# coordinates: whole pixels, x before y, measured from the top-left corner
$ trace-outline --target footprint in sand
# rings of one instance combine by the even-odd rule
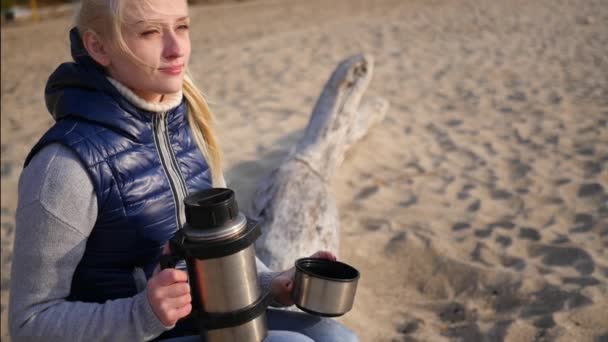
[[[453,223],[452,230],[455,231],[459,231],[467,229],[471,227],[470,223],[464,222],[458,222],[454,224]]]
[[[498,235],[495,240],[500,246],[504,248],[509,247],[512,243],[512,238],[508,236],[504,235]]]
[[[591,231],[594,225],[594,221],[593,216],[587,213],[577,213],[575,216],[574,221],[574,225],[570,230],[571,233],[583,233]]]
[[[395,339],[393,341],[414,341],[416,340],[406,335],[414,333],[419,329],[421,325],[424,325],[424,321],[417,319],[409,319],[404,322],[397,325],[396,328],[397,333],[401,335],[399,340]]]
[[[541,262],[547,266],[574,267],[581,275],[590,275],[595,269],[595,264],[592,257],[583,249],[575,247],[565,247],[550,245],[534,245],[529,248],[529,253],[531,257],[542,257]]]
[[[593,197],[601,195],[605,192],[602,185],[598,183],[585,183],[580,186],[577,194],[579,198]]]
[[[518,271],[522,270],[526,267],[526,263],[524,259],[517,257],[505,255],[501,256],[500,261],[502,266],[508,268],[512,268]]]
[[[546,287],[532,294],[532,299],[531,303],[525,306],[522,311],[522,317],[526,318],[538,316],[543,316],[550,315],[555,312],[560,311],[565,308],[572,309],[594,303],[589,299],[578,291],[565,291],[556,286],[548,285]]]
[[[477,199],[476,199],[467,207],[467,211],[470,212],[476,212],[480,209],[481,205],[481,200]]]
[[[571,284],[580,286],[582,288],[589,286],[594,286],[600,284],[600,282],[594,277],[590,277],[584,276],[586,277],[566,277],[562,279],[563,284]]]
[[[379,187],[375,185],[371,186],[369,186],[362,188],[356,196],[355,194],[355,199],[358,200],[362,200],[370,197],[379,191]]]
[[[539,241],[541,238],[541,236],[537,229],[530,227],[522,227],[521,229],[520,227],[519,237],[523,239],[527,239],[533,241]]]

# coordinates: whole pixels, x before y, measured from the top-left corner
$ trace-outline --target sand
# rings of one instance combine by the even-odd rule
[[[357,332],[363,341],[608,341],[608,24],[608,7],[605,1],[522,0],[502,1],[331,0],[261,1],[192,7],[193,74],[213,105],[225,155],[228,184],[238,192],[240,204],[249,202],[257,182],[278,163],[301,134],[321,88],[339,61],[360,51],[375,56],[375,73],[367,95],[384,97],[392,103],[387,118],[351,150],[332,183],[340,210],[342,247],[339,258],[358,268],[362,274],[354,309],[339,319]],[[18,175],[27,152],[52,121],[43,104],[44,82],[59,62],[69,59],[67,37],[69,16],[2,28],[1,196],[2,252],[2,341],[8,341],[6,317]]]

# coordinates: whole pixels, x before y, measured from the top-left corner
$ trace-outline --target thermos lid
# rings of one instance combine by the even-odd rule
[[[171,240],[172,249],[182,256],[188,256],[203,259],[216,258],[235,253],[251,245],[261,234],[260,227],[255,220],[247,219],[245,215],[239,212],[235,194],[231,189],[223,188],[211,188],[191,194],[184,200],[186,217],[186,224],[175,235]]]
[[[197,192],[189,196],[184,200],[185,208],[186,220],[189,226],[195,229],[215,229],[223,226],[239,216],[239,210],[235,195],[233,190],[225,188],[212,188]]]

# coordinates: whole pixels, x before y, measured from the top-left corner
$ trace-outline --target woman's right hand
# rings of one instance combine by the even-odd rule
[[[167,268],[153,275],[149,280],[147,286],[147,298],[154,312],[161,322],[166,326],[174,326],[178,320],[188,315],[192,311],[190,288],[188,282],[188,276],[186,272],[171,268]]]

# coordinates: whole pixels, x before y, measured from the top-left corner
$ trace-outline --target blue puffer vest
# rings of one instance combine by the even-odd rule
[[[133,272],[135,268],[142,268],[149,279],[158,261],[163,245],[172,237],[181,221],[176,200],[176,192],[189,193],[211,187],[210,171],[192,136],[186,115],[187,109],[185,102],[164,114],[164,122],[160,122],[158,114],[145,111],[136,107],[120,94],[106,78],[104,72],[84,50],[78,33],[74,29],[70,34],[74,62],[61,64],[48,80],[45,92],[47,106],[56,122],[34,147],[26,159],[26,165],[39,150],[52,143],[61,143],[74,151],[88,171],[97,195],[98,215],[95,225],[87,241],[86,249],[73,277],[69,300],[101,303],[107,300],[134,296],[137,292]],[[171,181],[168,175],[168,167],[172,167],[174,179],[176,174],[179,182]],[[165,134],[159,134],[158,125],[166,126]],[[163,156],[159,144],[164,144]]]

